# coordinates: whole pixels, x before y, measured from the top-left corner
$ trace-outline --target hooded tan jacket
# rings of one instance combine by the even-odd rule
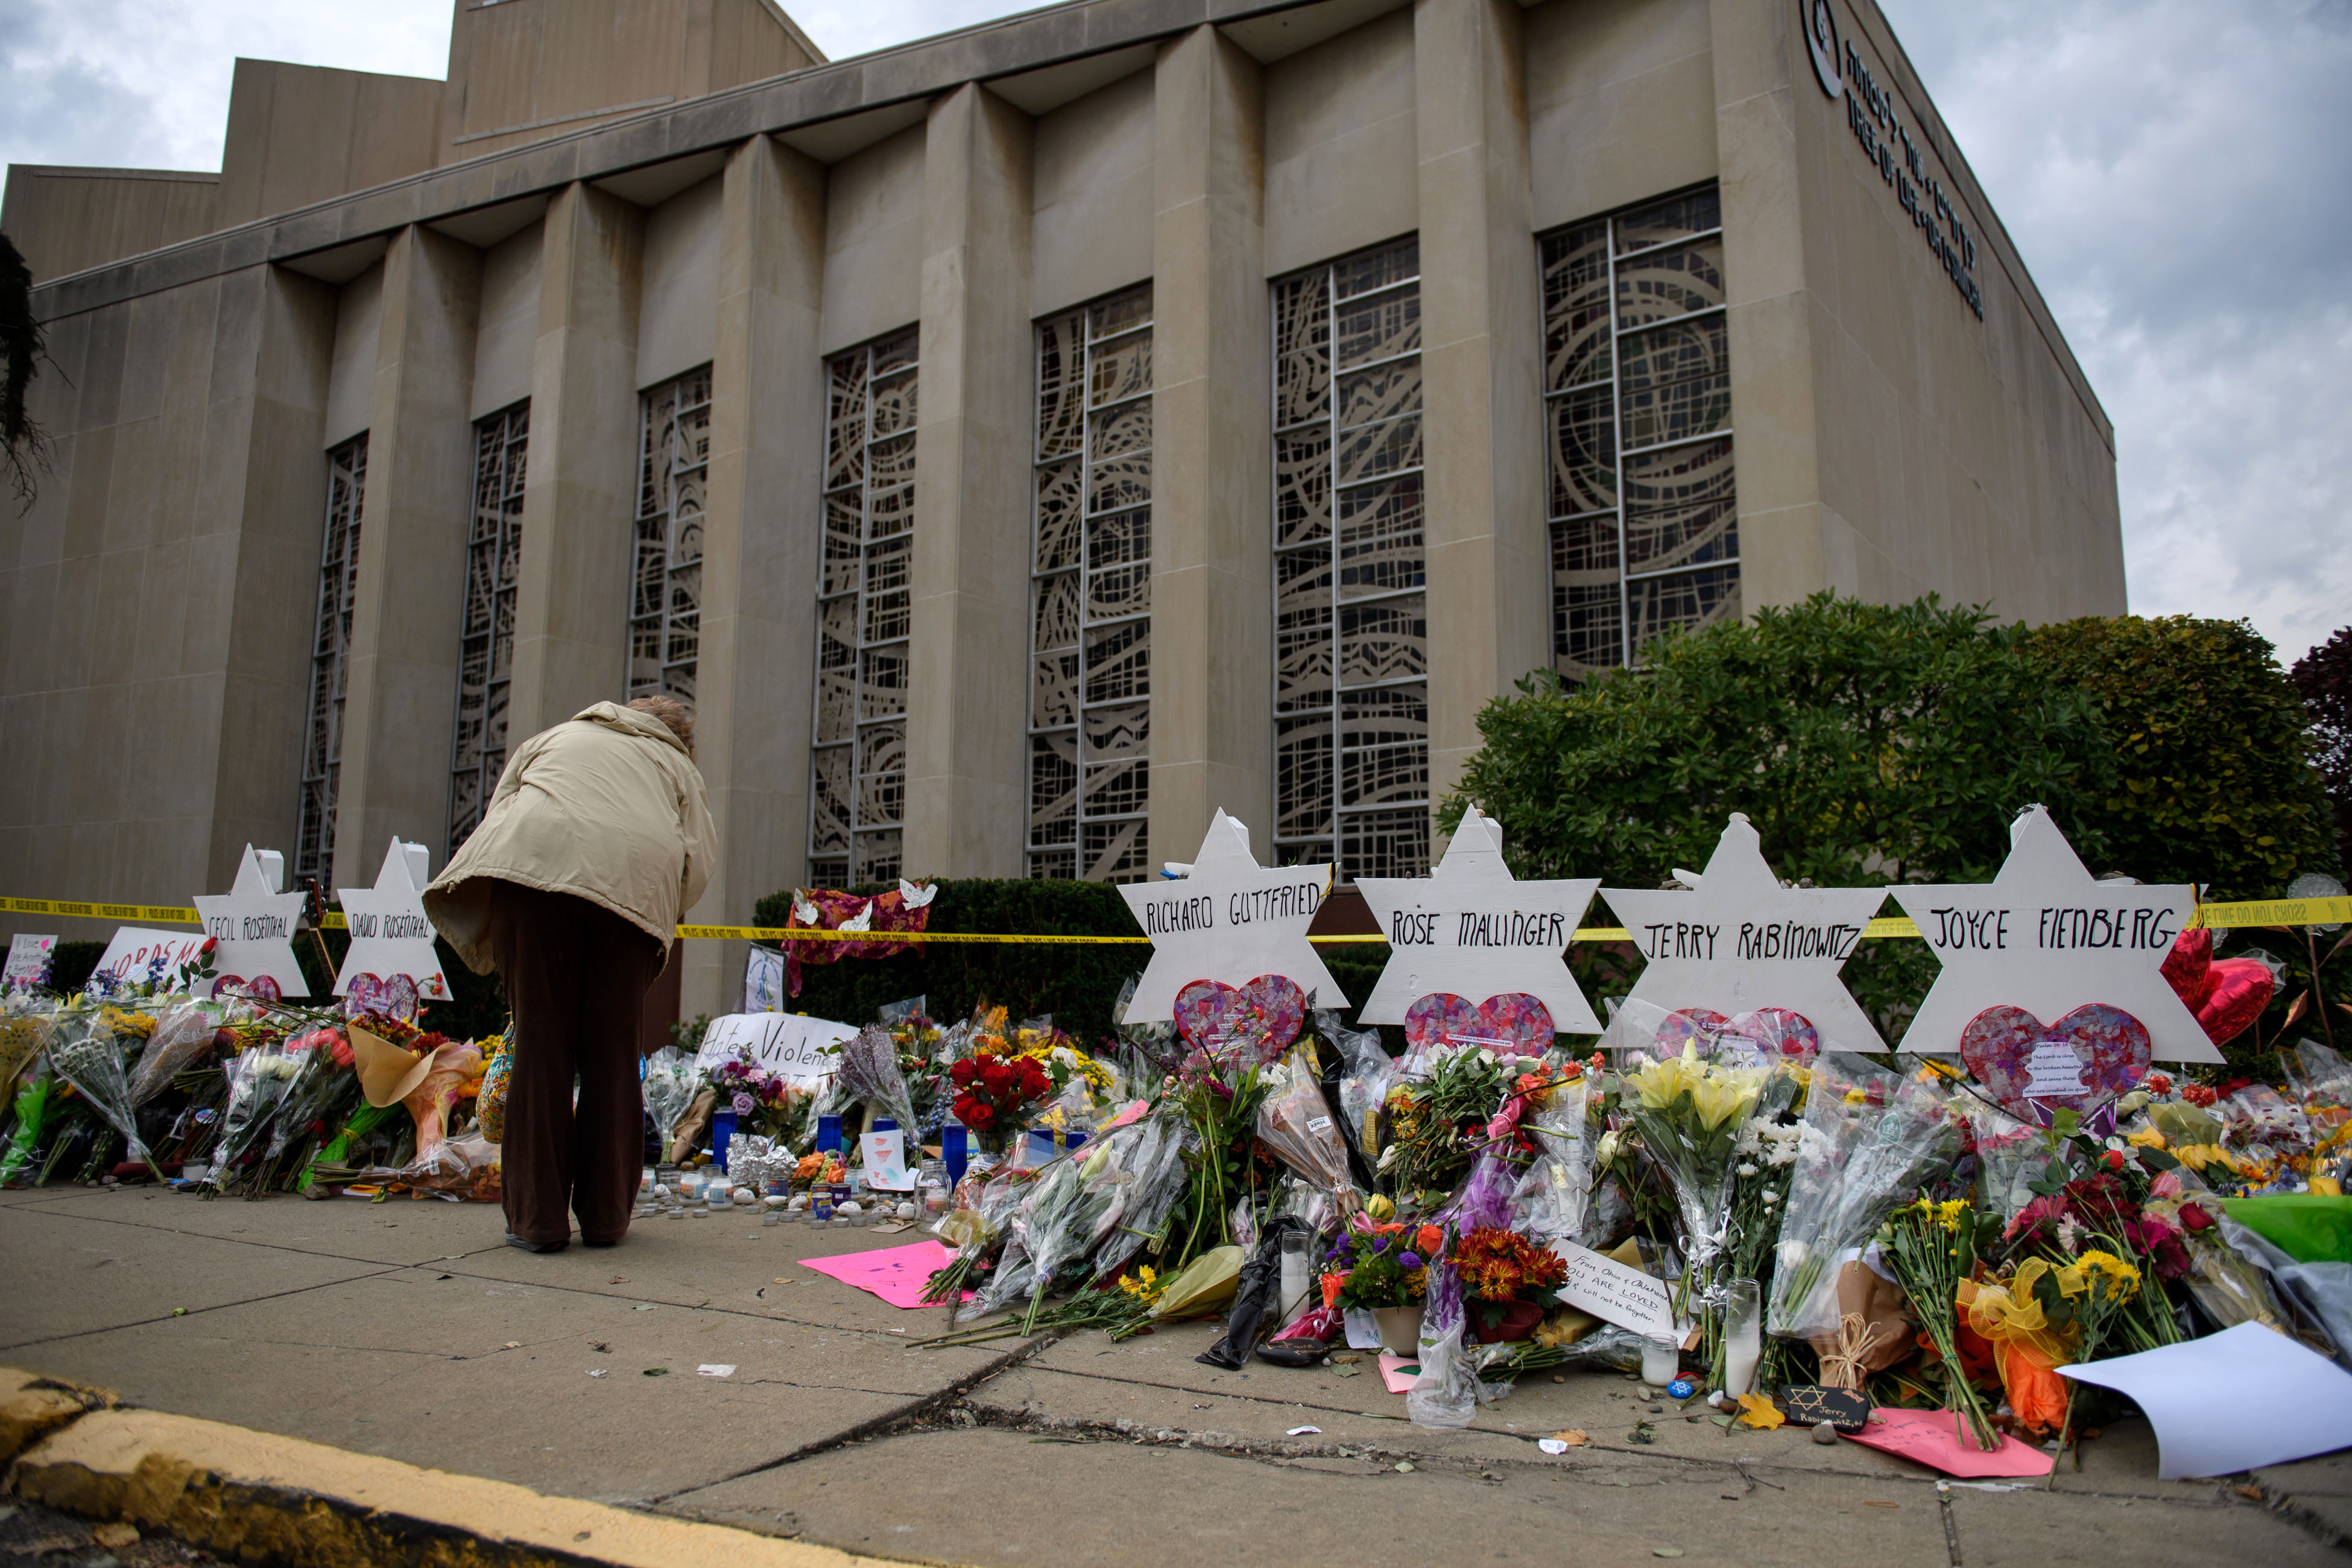
[[[508,763],[479,826],[423,896],[426,912],[463,961],[478,973],[491,970],[487,924],[493,879],[585,898],[657,937],[667,952],[679,917],[703,892],[719,849],[702,775],[670,729],[648,713],[603,701],[528,740]]]

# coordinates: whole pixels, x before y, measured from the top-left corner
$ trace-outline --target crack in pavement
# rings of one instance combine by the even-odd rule
[[[824,1438],[814,1439],[774,1458],[706,1481],[648,1497],[633,1505],[647,1510],[658,1510],[679,1499],[722,1485],[794,1464],[813,1457],[878,1436],[895,1435],[898,1430],[920,1421],[928,1412],[960,1405],[973,1387],[1024,1362],[1058,1340],[1050,1334],[1031,1344],[1003,1353],[970,1371],[947,1386]]]
[[[1423,1463],[1475,1467],[1480,1464],[1510,1463],[1544,1470],[1576,1468],[1559,1460],[1469,1459],[1413,1447],[1396,1447],[1377,1444],[1280,1445],[1214,1432],[1172,1427],[1031,1415],[1026,1401],[1022,1406],[989,1405],[964,1400],[985,1425],[1092,1433],[1106,1440],[1137,1442],[1139,1431],[1172,1432],[1190,1444],[1171,1443],[1212,1451],[1246,1449],[1280,1457],[1329,1457],[1332,1449],[1350,1447]],[[1936,1477],[1827,1467],[1776,1465],[1751,1454],[1718,1459],[1590,1440],[1579,1451],[1643,1464],[1690,1464],[1733,1471],[1748,1479],[1748,1466],[1775,1473],[1825,1476],[1842,1479],[1924,1484]],[[1022,1372],[1045,1372],[1172,1394],[1187,1394],[1290,1410],[1297,1409],[1399,1423],[1409,1432],[1419,1431],[1403,1419],[1349,1407],[1280,1399],[1248,1393],[1191,1389],[1104,1373],[1052,1366],[1027,1366]],[[2162,1503],[2198,1508],[2233,1508],[2223,1484],[2217,1482],[2211,1499],[2118,1489],[2099,1486],[2070,1487],[2063,1495],[2111,1500]],[[1532,1444],[1537,1436],[1475,1426],[1459,1429],[1477,1436]]]
[[[242,1307],[255,1305],[359,1282],[400,1271],[404,1265],[335,1280],[324,1281],[232,1301],[176,1310],[155,1317],[43,1336],[20,1342],[0,1343],[0,1352],[12,1352],[157,1324],[180,1321]]]

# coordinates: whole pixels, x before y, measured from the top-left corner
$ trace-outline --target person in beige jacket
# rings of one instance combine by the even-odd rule
[[[633,1211],[644,1144],[637,1025],[644,996],[667,963],[678,918],[707,887],[717,847],[704,781],[693,759],[691,711],[667,697],[644,697],[626,706],[603,701],[527,741],[507,764],[479,825],[423,896],[427,913],[461,959],[478,973],[499,970],[514,1019],[514,1049],[501,1155],[509,1244],[546,1253],[568,1245],[574,1214],[586,1246],[614,1246],[625,1236]]]

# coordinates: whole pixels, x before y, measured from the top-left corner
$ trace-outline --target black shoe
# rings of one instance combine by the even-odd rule
[[[585,1247],[596,1248],[608,1248],[619,1245],[623,1237],[618,1237],[603,1239],[593,1239],[583,1235],[581,1238],[582,1244]]]
[[[505,1244],[529,1252],[543,1254],[560,1252],[568,1246],[568,1239],[551,1243],[534,1242],[509,1231],[505,1237]]]

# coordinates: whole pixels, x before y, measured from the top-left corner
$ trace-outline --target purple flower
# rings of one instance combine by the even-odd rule
[[[757,1103],[751,1095],[744,1092],[737,1092],[733,1097],[732,1103],[734,1110],[740,1115],[748,1115],[753,1111]]]
[[[1401,1268],[1409,1271],[1425,1267],[1423,1261],[1415,1252],[1407,1251],[1401,1254],[1397,1260]]]
[[[1372,1253],[1376,1256],[1385,1254],[1391,1237],[1383,1236],[1375,1239],[1372,1248]]]

